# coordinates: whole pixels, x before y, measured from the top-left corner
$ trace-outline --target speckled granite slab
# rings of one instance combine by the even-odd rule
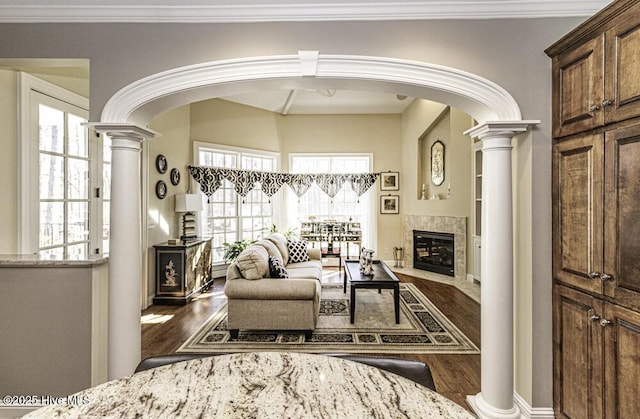
[[[261,352],[226,355],[183,362],[145,371],[126,378],[109,382],[77,394],[76,403],[44,407],[25,416],[31,418],[143,417],[148,418],[333,418],[474,418],[472,414],[453,402],[438,394],[409,380],[376,368],[342,359],[317,355],[294,353]]]

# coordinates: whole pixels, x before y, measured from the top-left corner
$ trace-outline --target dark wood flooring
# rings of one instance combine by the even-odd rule
[[[223,298],[215,298],[223,295],[224,278],[214,280],[213,288],[199,296],[186,306],[151,306],[142,312],[142,358],[158,355],[174,353],[213,313],[223,302]],[[465,399],[467,395],[476,395],[480,390],[480,355],[452,355],[444,354],[422,355],[415,354],[407,355],[392,355],[424,361],[431,369],[438,392],[468,409]],[[480,348],[480,305],[452,286],[403,275],[397,275],[401,281],[415,284],[452,322]],[[336,270],[326,269],[323,282],[342,282],[341,278]]]

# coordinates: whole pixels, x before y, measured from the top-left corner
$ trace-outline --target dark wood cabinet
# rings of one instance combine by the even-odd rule
[[[556,418],[603,418],[602,394],[603,380],[603,328],[598,323],[599,315],[602,311],[602,301],[588,295],[563,286],[555,286],[554,291],[554,336],[553,340],[554,350],[554,408]]]
[[[601,103],[603,96],[603,70],[604,34],[554,59],[552,64],[553,78],[552,86],[554,110],[552,115],[554,131],[554,136],[559,137],[593,128],[602,125],[604,121],[604,115],[601,111]]]
[[[556,286],[554,293],[554,371],[555,416],[559,418],[635,418],[640,410],[640,400],[636,393],[640,375],[640,313],[599,299],[582,292],[563,286]]]
[[[640,378],[640,58],[640,2],[626,0],[613,3],[547,50],[553,61],[553,241],[554,407],[556,418],[618,418],[637,417],[640,407],[637,389]]]
[[[182,243],[177,245],[172,245],[165,243],[154,246],[156,259],[156,295],[153,300],[153,304],[180,305],[188,303],[194,296],[212,281],[211,270],[212,266],[211,239],[201,239]]]
[[[553,274],[555,279],[582,289],[599,293],[603,291],[600,275],[602,271],[603,249],[603,188],[602,177],[604,147],[601,134],[585,135],[555,144],[553,150],[553,234]]]
[[[604,294],[613,299],[617,303],[635,310],[640,310],[640,124],[608,131],[605,135],[605,163],[604,220],[605,236],[604,257],[602,273]]]
[[[640,74],[637,69],[640,52],[640,5],[635,1],[619,1],[604,10],[600,19],[597,16],[545,51],[552,57],[553,137],[562,137],[638,116],[640,112]]]

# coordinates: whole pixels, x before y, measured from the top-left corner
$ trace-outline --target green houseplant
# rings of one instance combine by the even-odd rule
[[[225,248],[224,260],[227,262],[233,262],[237,258],[240,253],[250,245],[256,242],[256,240],[250,239],[245,239],[240,241],[236,241],[232,243],[226,242],[222,244],[226,247]]]

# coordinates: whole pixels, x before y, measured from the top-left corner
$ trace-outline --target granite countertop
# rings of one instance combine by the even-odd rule
[[[103,384],[78,393],[67,402],[44,407],[28,414],[26,418],[57,417],[109,417],[180,418],[205,417],[230,418],[474,418],[470,412],[439,394],[400,376],[367,365],[332,357],[295,353],[259,352],[234,354],[197,359],[156,368]]]
[[[99,265],[108,262],[108,257],[101,255],[90,255],[84,259],[58,257],[54,256],[45,256],[37,254],[0,254],[0,267],[50,267],[54,266],[61,267],[80,267],[87,266],[87,267]]]

